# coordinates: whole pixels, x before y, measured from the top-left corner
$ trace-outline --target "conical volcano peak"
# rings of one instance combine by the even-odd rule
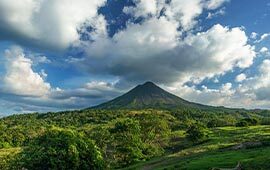
[[[140,86],[158,86],[156,84],[150,81],[148,81],[143,84]]]
[[[168,108],[189,107],[192,105],[197,107],[198,105],[187,101],[164,90],[152,82],[148,81],[143,84],[137,86],[125,94],[110,101],[94,107],[92,108],[101,109],[134,109],[155,108]]]
[[[150,81],[148,81],[135,87],[136,89],[136,87],[145,88],[154,88],[158,87],[156,84]]]
[[[155,92],[157,92],[157,93],[161,91],[165,91],[162,89],[154,83],[149,81],[147,82],[146,82],[143,84],[141,84],[137,86],[129,92],[136,90],[134,91],[139,90],[141,90],[147,92],[145,93],[149,92],[148,93],[154,90],[160,90]]]

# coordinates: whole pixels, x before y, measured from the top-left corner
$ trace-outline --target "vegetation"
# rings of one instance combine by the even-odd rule
[[[201,154],[209,155],[208,150],[216,154],[221,154],[219,150],[225,148],[226,152],[228,147],[250,141],[258,141],[267,143],[267,137],[265,134],[270,130],[269,126],[254,126],[266,119],[268,115],[261,116],[258,111],[250,112],[237,112],[233,113],[219,112],[210,112],[191,110],[155,110],[151,109],[145,110],[85,110],[55,113],[39,114],[38,113],[19,115],[15,115],[0,119],[0,169],[16,169],[24,167],[30,169],[66,169],[67,166],[74,169],[101,169],[111,169],[127,167],[131,165],[137,165],[143,162],[150,162],[157,159],[167,159],[168,155],[178,155],[174,158],[179,162],[188,161],[201,161]],[[240,157],[233,162],[227,164],[224,167],[236,165],[238,161],[244,160]],[[249,122],[246,127],[231,127],[234,126],[239,126],[239,122],[244,121]],[[242,151],[228,149],[228,153],[235,154]],[[223,167],[223,164],[208,164],[212,167]],[[210,156],[203,156],[210,159],[204,161],[208,161],[213,158]]]
[[[192,125],[188,128],[186,132],[187,136],[186,136],[188,140],[189,140],[194,143],[200,142],[204,140],[206,137],[206,129],[202,126],[204,125],[197,124],[193,124],[195,125]]]
[[[270,126],[253,126],[251,127],[225,127],[210,129],[207,133],[209,136],[208,140],[200,144],[191,145],[185,138],[185,132],[181,131],[177,131],[173,133],[173,140],[170,145],[176,148],[173,152],[165,154],[164,156],[153,159],[149,161],[136,164],[124,169],[154,169],[161,170],[166,169],[197,170],[220,169],[218,168],[230,169],[234,168],[239,163],[244,170],[268,170],[270,167],[268,162],[270,161],[269,155],[270,153]]]
[[[69,130],[64,130],[56,128],[47,130],[43,135],[36,138],[30,145],[31,146],[24,147],[22,151],[16,156],[12,166],[21,169],[25,168],[34,170],[37,169],[102,169],[104,166],[103,158],[99,150],[94,143],[94,142],[86,138],[80,134],[75,131]]]
[[[235,167],[240,162],[245,169],[269,169],[269,156],[258,156],[260,152],[270,155],[270,111],[262,110],[255,110],[233,109],[200,105],[186,101],[171,94],[150,83],[137,87],[126,94],[110,102],[103,104],[98,107],[84,110],[42,114],[34,113],[30,114],[14,115],[0,119],[0,170],[21,169],[35,169],[39,170],[54,169],[119,169],[123,168],[130,169],[196,169],[229,168]]]

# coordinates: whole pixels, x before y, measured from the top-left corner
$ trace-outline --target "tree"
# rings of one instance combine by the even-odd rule
[[[186,132],[187,138],[189,140],[193,142],[194,143],[200,142],[205,139],[206,135],[206,131],[205,127],[201,126],[203,125],[198,124],[194,124],[192,125],[188,128]]]
[[[22,153],[18,155],[16,162],[21,162],[21,164],[15,165],[20,168],[25,168],[34,170],[61,169],[69,169],[74,170],[81,169],[79,170],[98,169],[103,169],[104,165],[102,156],[99,150],[96,146],[93,141],[85,138],[82,135],[75,131],[58,129],[54,128],[49,130],[44,134],[37,138],[30,146],[25,148]]]
[[[89,136],[95,141],[96,141],[97,146],[100,148],[103,154],[105,159],[109,156],[108,153],[109,155],[108,151],[109,152],[108,146],[109,146],[112,140],[111,139],[111,135],[107,127],[99,126],[98,126],[94,128],[88,133],[90,133]]]
[[[167,120],[161,118],[156,115],[150,114],[141,114],[139,120],[140,120],[141,132],[141,138],[145,145],[145,149],[144,151],[145,155],[149,158],[156,156],[162,155],[164,153],[164,149],[168,144],[169,140],[168,136],[170,135],[171,131]]]
[[[144,157],[143,152],[142,154],[143,146],[144,146],[142,141],[140,137],[141,132],[141,128],[139,122],[135,120],[131,119],[127,119],[119,121],[115,124],[115,126],[111,130],[114,139],[114,143],[112,144],[115,151],[114,156],[115,160],[119,166],[120,163],[120,166],[125,166],[139,161],[143,159]]]
[[[236,123],[236,126],[239,127],[254,126],[258,125],[259,121],[257,119],[253,118],[245,118]]]

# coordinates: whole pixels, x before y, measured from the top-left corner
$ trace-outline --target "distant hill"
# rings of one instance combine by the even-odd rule
[[[209,109],[213,109],[217,107],[208,106],[191,102],[190,102],[170,93],[164,90],[155,84],[151,82],[147,82],[145,83],[137,86],[128,92],[123,95],[116,98],[112,100],[96,106],[92,107],[92,109],[145,109],[149,108],[160,109],[185,108],[189,108],[204,109],[202,110]]]

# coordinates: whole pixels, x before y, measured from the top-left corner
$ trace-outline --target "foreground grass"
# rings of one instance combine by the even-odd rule
[[[270,126],[255,126],[251,127],[238,128],[234,127],[225,127],[213,129],[208,132],[209,140],[199,145],[193,146],[188,142],[184,138],[184,132],[177,132],[173,135],[178,135],[179,140],[172,143],[175,147],[179,149],[163,157],[157,158],[147,162],[143,162],[136,165],[130,167],[125,169],[165,169],[202,170],[206,170],[216,168],[232,168],[236,166],[240,162],[243,167],[248,170],[261,170],[259,169],[266,170],[270,169],[270,149],[269,145],[261,144],[261,146],[256,146],[248,148],[242,147],[244,148],[235,149],[234,147],[242,144],[246,142],[254,143],[259,142],[266,141],[270,141]]]

